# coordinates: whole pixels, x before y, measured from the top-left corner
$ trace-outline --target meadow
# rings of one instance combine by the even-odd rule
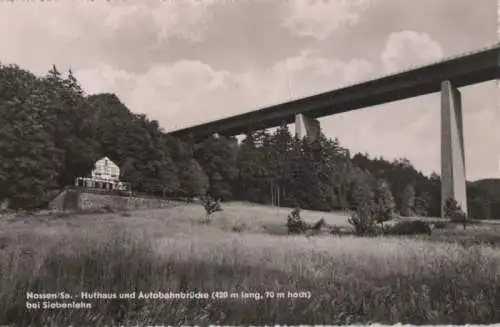
[[[465,231],[459,226],[436,230],[432,236],[388,237],[366,237],[321,235],[312,237],[286,235],[285,221],[290,210],[240,203],[223,204],[225,211],[215,214],[211,225],[199,224],[205,213],[200,205],[182,205],[174,208],[123,213],[48,216],[40,217],[16,217],[0,219],[0,323],[25,325],[132,324],[150,325],[161,324],[338,324],[361,323],[463,324],[467,323],[484,324],[500,322],[500,236],[500,226],[489,224],[472,225]],[[137,292],[211,292],[216,291],[238,294],[240,298],[198,299],[133,299],[87,300],[93,307],[85,309],[26,309],[26,292],[46,293],[67,291],[77,303],[80,292],[124,293]],[[311,223],[323,217],[331,225],[348,226],[345,214],[303,211],[303,218]],[[289,298],[289,292],[303,292],[306,297]],[[262,298],[242,297],[249,293],[260,293]]]

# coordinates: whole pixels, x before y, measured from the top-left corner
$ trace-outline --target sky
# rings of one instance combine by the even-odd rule
[[[288,0],[111,0],[34,1],[0,2],[0,62],[7,64],[13,63],[38,75],[46,73],[54,63],[61,71],[72,70],[88,94],[105,92],[115,93],[133,113],[143,113],[158,121],[167,132],[329,90],[348,84],[487,46],[497,42],[497,0],[425,0],[394,0],[332,0],[328,1]],[[328,137],[335,137],[353,153],[361,152],[390,159],[407,157],[417,169],[427,174],[440,171],[440,94],[437,93],[320,119],[322,130]],[[500,131],[500,94],[495,81],[462,88],[467,180],[500,177]]]

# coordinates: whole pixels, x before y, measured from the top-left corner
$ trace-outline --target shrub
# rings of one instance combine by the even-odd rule
[[[313,236],[318,234],[321,233],[322,228],[328,225],[326,223],[324,219],[325,218],[322,218],[319,220],[314,224],[313,225],[307,224],[306,227],[308,231],[308,236]]]
[[[321,230],[322,227],[326,225],[326,223],[324,219],[325,218],[322,218],[314,224],[312,228],[313,231],[317,231]]]
[[[244,224],[237,224],[233,226],[231,230],[238,233],[242,232],[246,229],[246,225]]]
[[[116,211],[108,204],[107,204],[103,206],[102,209],[103,212],[113,213]]]
[[[355,211],[351,212],[350,216],[347,221],[354,227],[356,234],[361,235],[373,234],[376,232],[375,227],[375,221],[372,216],[373,212],[373,208],[367,202],[358,206]]]
[[[303,233],[308,229],[307,226],[306,222],[300,217],[300,208],[296,208],[288,215],[287,219],[287,223],[288,233],[291,234],[298,234]]]
[[[203,198],[202,204],[206,212],[205,220],[204,218],[203,222],[206,223],[210,223],[212,215],[217,212],[222,211],[222,209],[220,205],[220,202],[215,200],[209,195],[208,195]]]
[[[444,221],[439,221],[434,223],[434,228],[437,229],[443,229],[447,227],[448,227],[448,222]]]
[[[459,223],[463,224],[464,231],[466,229],[467,217],[466,213],[462,210],[461,206],[458,203],[454,198],[448,198],[445,202],[444,206],[444,210],[445,218],[447,218],[453,223]]]
[[[347,227],[335,226],[331,226],[329,230],[330,234],[335,235],[352,235],[352,231],[350,231]]]
[[[402,221],[398,223],[391,228],[387,230],[386,234],[399,235],[403,235],[424,234],[431,235],[432,231],[428,223],[424,221],[420,220],[414,220],[410,221]]]

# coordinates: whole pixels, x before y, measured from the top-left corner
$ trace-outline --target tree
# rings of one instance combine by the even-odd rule
[[[62,151],[64,163],[59,172],[58,183],[61,186],[72,185],[75,177],[88,174],[93,167],[94,162],[100,157],[98,150],[99,146],[89,113],[90,104],[84,96],[84,93],[70,69],[65,79],[54,65],[47,75],[40,80],[40,90],[43,90],[49,99],[50,104],[47,108],[47,112],[51,115],[55,117],[47,126],[53,136],[55,146]]]
[[[354,211],[351,211],[350,216],[348,219],[348,223],[354,227],[357,234],[362,236],[363,235],[370,234],[375,231],[374,227],[373,210],[373,206],[369,202],[365,202],[358,205]]]
[[[2,86],[8,86],[6,92],[0,96],[0,151],[1,155],[0,166],[0,199],[8,199],[12,208],[35,208],[47,200],[46,195],[53,189],[57,187],[57,178],[63,164],[63,157],[61,151],[55,146],[50,127],[54,122],[54,117],[50,111],[51,102],[42,84],[36,77],[15,67],[0,67],[0,78]]]
[[[236,164],[238,173],[236,178],[234,179],[233,188],[236,197],[241,200],[265,203],[268,189],[265,187],[268,174],[266,163],[262,150],[257,146],[256,133],[248,133],[240,145],[237,152],[237,164]]]
[[[375,211],[374,194],[370,185],[370,177],[362,169],[357,168],[352,170],[351,177],[350,175],[351,181],[349,188],[349,203],[351,207],[351,213],[348,222],[353,225],[357,234],[362,235],[369,234],[374,232],[374,225],[375,221],[374,216]]]
[[[288,216],[287,219],[287,225],[288,233],[291,234],[299,234],[304,232],[307,228],[305,221],[301,218],[300,213],[300,208],[296,207]]]
[[[421,196],[415,198],[415,214],[419,216],[424,216],[422,217],[428,216],[430,204],[432,200],[428,192],[424,192],[424,193],[420,195]]]
[[[464,231],[466,228],[467,216],[466,214],[458,203],[454,198],[450,197],[445,202],[444,206],[444,210],[445,218],[449,218],[452,222],[462,223],[463,225]]]
[[[369,183],[369,179],[365,172],[358,168],[352,171],[351,176],[351,181],[349,187],[349,197],[348,197],[351,208],[355,209],[362,206],[373,208],[374,200],[374,194]]]
[[[204,141],[202,145],[195,153],[195,157],[209,178],[210,184],[209,193],[213,196],[228,199],[233,195],[231,185],[234,178],[236,178],[238,173],[236,164],[237,160],[237,148],[233,142],[222,136],[217,138],[211,137]]]
[[[375,194],[375,221],[383,226],[383,222],[390,220],[393,216],[395,207],[394,199],[390,188],[386,180],[378,179]]]
[[[295,145],[296,149],[293,154],[293,156],[289,156],[290,160],[289,172],[293,186],[287,193],[291,193],[299,206],[306,209],[316,209],[325,211],[329,211],[331,207],[333,192],[326,176],[321,162],[317,161],[314,157],[314,151],[306,139],[302,139]],[[291,184],[289,179],[287,186]]]
[[[437,216],[441,214],[441,179],[436,173],[426,176],[415,169],[407,159],[387,160],[359,153],[352,157],[347,149],[342,148],[339,141],[330,139],[321,134],[314,145],[292,136],[285,123],[272,134],[264,129],[249,133],[240,145],[235,138],[209,138],[200,145],[195,145],[192,136],[183,141],[165,134],[158,122],[140,114],[133,114],[116,95],[107,93],[87,96],[70,69],[63,75],[55,66],[44,76],[38,77],[14,65],[0,65],[0,199],[12,199],[11,205],[19,207],[38,205],[58,189],[72,183],[75,177],[89,174],[96,160],[103,156],[109,157],[122,168],[122,178],[131,183],[134,190],[155,195],[195,195],[210,192],[219,197],[267,203],[277,198],[279,204],[327,211],[340,208],[358,210],[358,218],[383,222],[390,211],[381,208],[392,207],[389,194],[393,194],[396,210],[407,216],[412,214]],[[470,217],[500,218],[500,201],[496,198],[500,188],[498,180],[485,180],[467,184]]]
[[[131,184],[132,189],[136,188],[140,188],[143,184],[143,177],[141,173],[138,169],[138,164],[135,158],[127,158],[123,164],[120,169],[120,179]]]
[[[202,222],[207,224],[211,222],[212,215],[215,213],[223,210],[220,205],[220,202],[209,195],[203,197],[203,206],[206,212],[205,218]]]
[[[283,194],[293,192],[291,185],[295,182],[291,168],[291,159],[293,143],[293,138],[286,124],[282,124],[273,134],[268,135],[268,137],[263,143],[267,159],[267,164],[268,180],[271,187],[275,187],[277,191],[277,199],[274,200],[278,203],[286,203]]]
[[[401,211],[401,215],[407,217],[412,216],[415,212],[415,190],[413,184],[408,184],[405,188],[402,195]]]
[[[486,198],[481,197],[477,197],[472,199],[471,199],[469,203],[468,202],[468,207],[471,213],[470,216],[477,219],[492,219],[492,210],[491,201]]]
[[[441,179],[439,175],[435,173],[432,173],[428,180],[426,187],[426,193],[428,193],[428,215],[435,217],[441,217]]]
[[[209,188],[209,179],[201,167],[195,159],[191,159],[185,164],[184,168],[179,171],[180,188],[185,195],[190,196],[200,196],[206,194]]]

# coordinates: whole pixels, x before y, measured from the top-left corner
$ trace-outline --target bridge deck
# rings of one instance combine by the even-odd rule
[[[228,136],[240,135],[252,130],[278,126],[284,123],[294,123],[296,113],[303,113],[312,118],[317,118],[350,111],[441,91],[441,81],[450,80],[457,88],[496,79],[500,76],[500,45],[496,44],[490,47],[445,59],[438,62],[387,75],[379,78],[343,87],[338,89],[275,105],[254,111],[170,132],[170,135],[181,137],[192,135],[195,140],[200,140],[215,133]]]

